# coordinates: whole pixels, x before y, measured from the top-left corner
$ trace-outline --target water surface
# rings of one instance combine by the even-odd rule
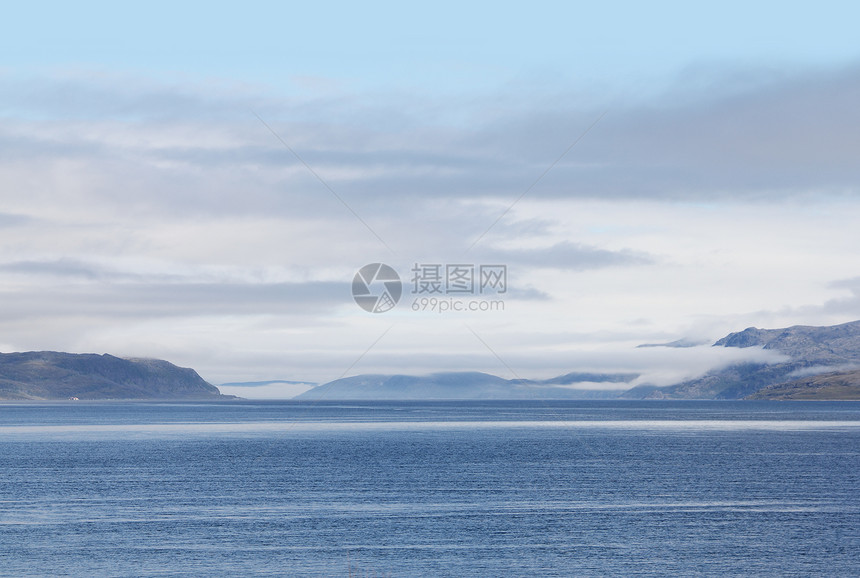
[[[0,405],[0,574],[10,576],[203,576],[355,576],[794,575],[857,575],[860,562],[860,403],[566,401],[562,402],[235,402],[207,403],[8,403]]]

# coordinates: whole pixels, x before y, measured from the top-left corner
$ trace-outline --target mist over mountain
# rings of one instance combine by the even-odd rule
[[[631,383],[640,376],[635,373],[598,373],[574,372],[546,380],[506,379],[490,374],[474,372],[445,372],[422,376],[404,375],[362,375],[341,379],[315,387],[295,399],[665,399],[741,399],[762,391],[761,396],[772,395],[782,399],[805,398],[850,398],[857,375],[849,372],[860,367],[860,320],[835,326],[795,326],[778,329],[761,329],[752,327],[728,335],[714,342],[713,347],[751,348],[756,347],[782,354],[786,360],[777,363],[743,362],[712,370],[699,377],[664,387],[645,384],[631,387]],[[682,339],[664,344],[644,344],[640,347],[688,348],[700,345],[692,340]],[[824,374],[829,376],[825,381],[809,379]],[[815,393],[800,390],[805,388],[815,388]],[[790,383],[783,389],[770,387]]]
[[[664,387],[649,385],[630,386],[640,375],[636,373],[572,372],[546,380],[509,379],[481,372],[441,372],[428,375],[361,375],[340,379],[320,385],[284,380],[232,383],[230,393],[255,393],[255,398],[266,398],[275,392],[283,399],[290,388],[309,389],[293,398],[300,400],[328,400],[558,399],[860,399],[860,320],[839,325],[822,327],[796,326],[779,329],[748,328],[717,340],[712,347],[750,348],[755,347],[782,353],[786,360],[776,363],[743,362],[712,370],[699,377]],[[221,394],[218,388],[203,380],[193,369],[180,367],[163,360],[115,357],[111,355],[80,354],[44,351],[0,354],[0,400],[55,399],[226,399],[234,396]],[[694,342],[680,340],[664,344],[646,344],[645,347],[692,347]]]
[[[589,373],[571,373],[547,380],[505,379],[494,375],[478,372],[442,372],[424,376],[398,375],[362,375],[340,379],[318,386],[296,397],[301,400],[356,400],[485,399],[604,399],[617,397],[619,392],[629,388],[629,384],[638,374],[623,373],[613,374]]]
[[[0,400],[48,400],[77,398],[83,400],[118,399],[221,399],[232,396],[222,396],[217,388],[204,380],[192,369],[179,367],[164,360],[135,358],[125,359],[106,354],[78,354],[44,351],[0,354]]]
[[[507,390],[508,381],[493,375],[476,372],[453,372],[451,373],[439,373],[427,376],[391,375],[369,374],[339,379],[316,387],[296,397],[295,399],[440,399],[462,399],[476,395],[480,398]]]
[[[290,399],[319,384],[309,382],[278,379],[270,380],[222,383],[217,386],[223,394],[233,395],[243,399],[278,400]]]
[[[711,371],[700,377],[667,387],[639,386],[623,394],[622,397],[634,399],[739,399],[750,396],[767,387],[795,381],[794,387],[800,387],[799,378],[849,370],[860,366],[860,320],[833,326],[795,326],[779,329],[762,329],[751,327],[739,332],[732,333],[714,343],[713,347],[734,347],[738,348],[757,347],[767,350],[777,351],[789,357],[787,361],[773,364],[753,363],[742,363]]]

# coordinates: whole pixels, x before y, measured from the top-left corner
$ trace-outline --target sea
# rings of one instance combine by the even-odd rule
[[[317,402],[236,400],[213,402],[5,402],[0,405],[0,576],[376,576],[860,576],[860,402],[670,401]]]

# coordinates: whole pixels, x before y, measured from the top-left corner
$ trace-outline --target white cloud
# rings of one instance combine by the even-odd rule
[[[160,84],[139,79],[121,86],[116,78],[46,78],[25,82],[10,77],[0,108],[0,179],[4,203],[0,217],[0,319],[8,348],[89,351],[163,357],[196,368],[212,382],[283,378],[319,381],[335,379],[361,357],[350,372],[424,372],[444,369],[510,372],[495,355],[523,377],[544,378],[578,369],[642,371],[645,379],[663,384],[735,359],[708,349],[635,351],[635,344],[683,338],[714,339],[749,325],[828,324],[860,318],[854,248],[860,245],[858,184],[858,68],[773,76],[754,82],[731,80],[714,90],[670,90],[658,100],[631,99],[613,104],[605,118],[520,201],[512,205],[601,111],[580,99],[548,99],[538,108],[521,99],[501,97],[492,110],[458,99],[339,95],[316,99],[277,98],[262,91]],[[406,279],[413,263],[503,262],[510,268],[504,313],[439,316],[412,314],[409,294],[395,313],[373,317],[355,307],[349,294],[351,277],[362,264],[391,262]],[[253,108],[395,252],[391,253],[253,116]],[[464,320],[488,342],[491,352],[463,327]],[[510,208],[471,252],[468,246]],[[396,327],[370,351],[363,353],[392,323]]]

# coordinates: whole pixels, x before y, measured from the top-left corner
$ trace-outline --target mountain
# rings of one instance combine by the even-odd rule
[[[221,384],[222,386],[243,387],[263,387],[263,386],[280,384],[287,385],[317,385],[310,382],[302,381],[296,381],[277,379],[273,379],[271,380],[240,382],[230,382]]]
[[[768,386],[747,397],[747,399],[790,400],[860,400],[860,369],[846,372],[832,372],[799,379],[785,383]]]
[[[626,384],[636,378],[639,374],[617,374],[571,373],[551,379],[537,381],[521,379],[508,380],[497,376],[478,372],[446,372],[422,376],[400,375],[362,375],[340,379],[318,386],[294,398],[300,400],[404,400],[479,399],[555,399],[616,398],[620,390],[630,387]]]
[[[671,342],[663,343],[646,343],[635,346],[638,348],[666,347],[671,348],[690,348],[706,344],[708,341],[695,340],[686,338],[682,338]]]
[[[830,365],[860,360],[860,320],[839,325],[822,327],[806,326],[795,326],[783,329],[764,330],[766,329],[749,328],[737,333],[732,333],[716,342],[714,346],[738,347],[763,346],[764,349],[779,351],[795,359],[817,364]]]
[[[111,399],[223,399],[230,396],[222,396],[217,388],[203,380],[193,369],[179,367],[166,361],[153,359],[124,359],[109,355],[85,354],[76,354],[42,351],[44,352],[0,353],[0,400],[44,400],[77,398],[82,400]]]
[[[669,399],[739,399],[749,396],[766,387],[778,384],[792,382],[803,376],[819,375],[841,369],[860,365],[860,320],[839,325],[822,327],[806,326],[796,326],[780,329],[762,329],[751,327],[739,332],[732,333],[714,343],[713,347],[759,347],[784,354],[788,359],[784,362],[769,364],[747,362],[712,371],[701,377],[663,388],[640,386],[625,393],[624,398]]]

